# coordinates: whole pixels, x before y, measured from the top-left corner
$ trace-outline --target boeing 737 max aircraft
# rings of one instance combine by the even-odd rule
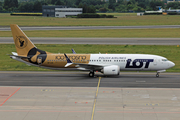
[[[11,58],[25,63],[29,65],[32,65],[49,69],[64,70],[78,70],[89,71],[89,76],[92,77],[94,76],[94,71],[97,71],[102,73],[105,75],[119,75],[119,74],[121,70],[126,71],[157,71],[156,77],[159,77],[159,73],[164,71],[169,68],[173,67],[175,64],[172,62],[163,57],[157,55],[139,54],[76,54],[55,54],[40,50],[35,46],[25,34],[18,26],[19,25],[10,25],[17,52],[18,53],[12,52],[13,55],[10,55]]]

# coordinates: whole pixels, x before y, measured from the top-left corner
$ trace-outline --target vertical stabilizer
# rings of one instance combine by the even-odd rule
[[[11,24],[13,25],[10,25],[14,41],[18,55],[23,56],[27,56],[29,51],[33,48],[37,48],[35,46],[25,34],[19,27],[19,26],[15,24]]]

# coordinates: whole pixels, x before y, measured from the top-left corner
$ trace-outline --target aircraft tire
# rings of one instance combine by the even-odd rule
[[[157,72],[156,77],[159,77],[159,73],[158,74]]]
[[[89,77],[94,77],[94,72],[90,72],[89,75]]]

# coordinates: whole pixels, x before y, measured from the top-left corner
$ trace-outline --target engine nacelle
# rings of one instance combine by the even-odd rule
[[[120,71],[120,67],[117,65],[110,65],[112,66],[107,66],[103,68],[101,72],[105,75],[119,75]]]

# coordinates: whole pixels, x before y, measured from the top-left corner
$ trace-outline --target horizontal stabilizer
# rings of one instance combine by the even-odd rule
[[[11,53],[13,54],[6,54],[8,55],[12,58],[13,57],[22,58],[26,58],[27,59],[31,57],[19,56],[18,55],[18,54],[14,52]]]
[[[8,55],[12,58],[13,57],[21,58],[25,58],[28,59],[29,57],[20,56],[10,55]]]
[[[12,54],[17,56],[19,55],[15,52],[12,52]]]

